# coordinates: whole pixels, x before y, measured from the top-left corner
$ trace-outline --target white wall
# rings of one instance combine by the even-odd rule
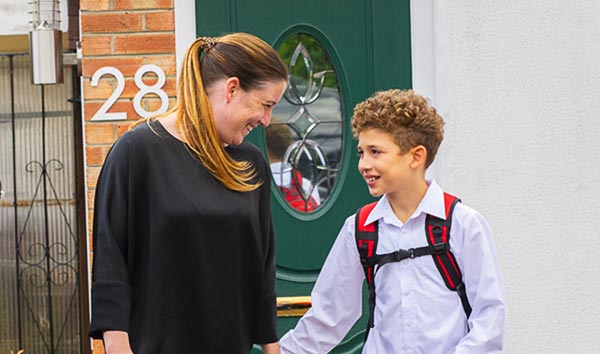
[[[33,29],[33,25],[30,23],[34,17],[29,13],[33,7],[30,3],[35,0],[0,0],[0,35],[10,35],[27,34]],[[61,21],[60,28],[63,32],[66,32],[68,28],[68,15],[67,0],[60,0]]]
[[[434,45],[435,94],[436,104],[446,121],[446,135],[439,162],[442,182],[446,189],[460,196],[465,204],[473,206],[484,214],[493,228],[508,298],[508,318],[504,353],[512,354],[531,353],[597,353],[600,345],[600,172],[600,0],[563,1],[559,0],[497,1],[435,0],[429,16],[412,20],[433,21]]]

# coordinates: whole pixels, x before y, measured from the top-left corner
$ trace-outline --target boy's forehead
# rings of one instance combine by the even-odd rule
[[[358,134],[358,144],[359,146],[363,145],[372,146],[387,144],[391,143],[395,143],[394,136],[390,133],[381,129],[375,128],[369,128],[362,131]]]

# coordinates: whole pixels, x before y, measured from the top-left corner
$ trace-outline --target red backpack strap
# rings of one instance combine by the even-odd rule
[[[444,199],[446,216],[446,220],[428,214],[426,218],[425,229],[428,243],[436,252],[432,255],[434,262],[446,285],[451,291],[457,291],[460,298],[467,317],[469,317],[472,310],[468,300],[465,287],[460,269],[456,260],[450,249],[449,244],[452,216],[455,205],[461,200],[456,197],[444,192]]]
[[[306,201],[300,191],[302,187],[302,175],[299,170],[294,169],[291,173],[292,173],[291,187],[279,186],[278,188],[282,193],[285,199],[291,207],[303,212],[311,212],[317,209],[319,204],[318,204],[313,196],[309,196]]]
[[[355,219],[355,237],[360,259],[365,275],[369,292],[369,304],[370,314],[366,334],[368,337],[369,329],[374,326],[375,292],[375,287],[374,280],[376,261],[374,264],[372,260],[376,254],[378,239],[378,222],[376,221],[367,225],[365,223],[369,215],[378,202],[374,202],[364,206],[357,211]]]

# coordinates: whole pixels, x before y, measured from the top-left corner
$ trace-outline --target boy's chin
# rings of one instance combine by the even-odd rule
[[[369,189],[369,192],[371,196],[376,197],[380,197],[383,193],[381,191]]]

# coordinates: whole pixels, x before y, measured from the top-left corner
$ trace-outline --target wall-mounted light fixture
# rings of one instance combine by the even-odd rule
[[[32,75],[32,84],[54,84],[63,83],[63,64],[62,41],[62,33],[60,30],[60,15],[59,0],[35,0],[30,3],[31,9],[33,29],[30,33],[30,55]]]

